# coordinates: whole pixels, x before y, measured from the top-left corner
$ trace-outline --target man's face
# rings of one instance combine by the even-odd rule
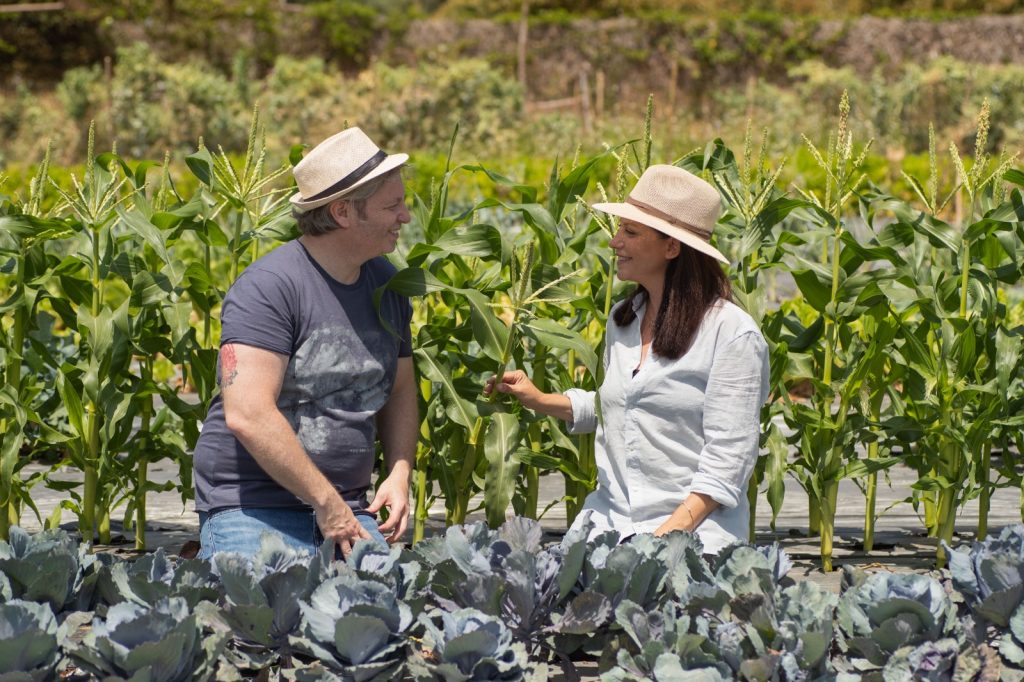
[[[356,223],[353,230],[353,236],[357,237],[361,245],[365,245],[366,251],[373,257],[389,253],[396,248],[401,226],[409,222],[411,217],[405,203],[404,185],[401,176],[396,174],[382,185],[373,195],[366,200],[362,214],[355,212]]]

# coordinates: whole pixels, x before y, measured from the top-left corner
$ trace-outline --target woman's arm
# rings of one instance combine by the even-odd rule
[[[501,382],[496,384],[496,390],[500,393],[511,394],[526,407],[537,412],[567,421],[573,421],[572,405],[569,398],[562,394],[541,392],[521,369],[504,373]],[[483,394],[488,395],[495,389],[495,378],[487,381]]]
[[[654,535],[660,536],[676,530],[683,530],[693,532],[711,512],[718,508],[720,504],[709,496],[701,493],[691,493],[677,508],[670,517],[655,530]]]

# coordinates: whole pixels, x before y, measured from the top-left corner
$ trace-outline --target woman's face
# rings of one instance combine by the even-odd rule
[[[637,282],[649,290],[654,286],[661,286],[668,263],[680,253],[679,242],[645,225],[623,218],[619,221],[619,229],[609,243],[617,257],[617,275],[620,280]]]

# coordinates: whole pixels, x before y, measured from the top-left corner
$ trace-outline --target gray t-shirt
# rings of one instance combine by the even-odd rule
[[[290,356],[277,405],[298,436],[307,453],[355,511],[365,510],[375,454],[375,414],[388,400],[396,376],[397,358],[411,356],[411,306],[406,298],[389,291],[381,298],[379,314],[372,293],[395,273],[395,268],[382,256],[363,264],[358,281],[348,286],[327,275],[297,240],[281,246],[248,267],[231,287],[223,303],[221,344],[236,343]],[[219,394],[212,402],[194,453],[196,509],[207,512],[230,507],[290,507],[304,504],[270,477],[226,427],[222,402]],[[380,322],[384,317],[398,336]]]

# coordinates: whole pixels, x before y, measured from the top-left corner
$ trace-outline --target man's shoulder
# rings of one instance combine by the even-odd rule
[[[266,273],[285,274],[295,270],[297,266],[301,266],[308,260],[302,247],[296,240],[284,243],[263,255],[246,267],[242,274],[251,273]]]
[[[281,245],[254,261],[241,272],[235,284],[265,286],[284,285],[288,282],[295,280],[299,281],[308,276],[310,267],[305,252],[297,242],[293,241]]]

